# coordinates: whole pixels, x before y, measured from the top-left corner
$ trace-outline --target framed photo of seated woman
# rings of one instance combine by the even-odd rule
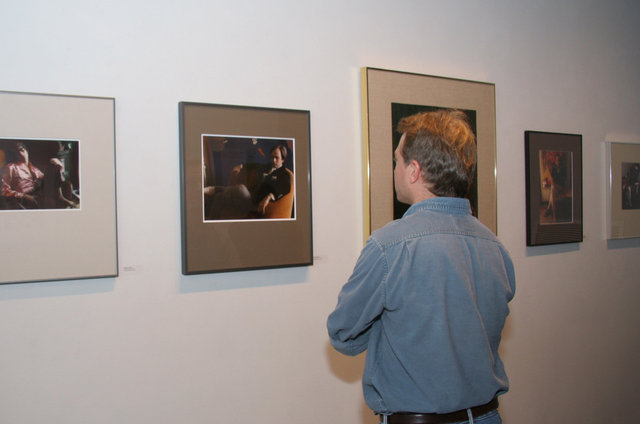
[[[180,121],[182,240],[183,275],[193,274],[308,265],[312,264],[309,111],[182,102],[179,106]]]
[[[117,224],[115,161],[115,98],[107,97],[0,91],[0,235],[0,249],[2,257],[0,264],[0,284],[107,278],[118,276]]]

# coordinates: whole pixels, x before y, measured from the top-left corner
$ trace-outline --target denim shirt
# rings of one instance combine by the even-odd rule
[[[507,303],[513,298],[515,290],[514,268],[508,253],[492,232],[472,216],[467,199],[436,197],[412,205],[401,219],[392,222],[372,234],[362,252],[349,279],[340,292],[336,309],[328,318],[327,326],[332,344],[339,351],[348,355],[355,355],[367,350],[363,382],[365,401],[374,412],[384,414],[398,412],[445,413],[484,404],[508,390],[508,380],[498,351],[502,330],[509,311]]]

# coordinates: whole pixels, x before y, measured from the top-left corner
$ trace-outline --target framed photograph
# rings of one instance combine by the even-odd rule
[[[396,201],[393,179],[393,153],[399,142],[401,135],[395,129],[400,119],[419,112],[443,109],[457,109],[463,111],[467,116],[477,138],[477,170],[475,187],[470,197],[473,212],[492,232],[497,233],[495,143],[495,88],[494,84],[364,67],[361,71],[363,127],[364,233],[365,239],[374,231],[395,219],[401,218],[408,206]]]
[[[10,92],[2,91],[0,95],[0,215],[2,262],[0,269],[0,283],[13,283],[109,277],[118,276],[117,254],[115,155],[115,98]]]
[[[192,274],[309,265],[313,264],[312,243],[310,148],[310,111],[184,102],[179,103],[181,166],[182,248],[183,275]]]
[[[549,244],[581,242],[583,238],[582,185],[582,136],[580,135],[533,131],[525,131],[526,181],[527,245],[532,246]]]
[[[607,233],[607,239],[616,239],[640,237],[640,144],[606,142],[609,181],[607,187],[607,220],[608,224]]]

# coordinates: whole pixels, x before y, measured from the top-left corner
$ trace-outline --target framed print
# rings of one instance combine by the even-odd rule
[[[179,104],[181,165],[182,253],[183,275],[191,274],[308,265],[312,264],[310,141],[310,111],[182,102]]]
[[[607,239],[616,239],[640,237],[640,144],[609,142],[605,144],[607,148],[608,176],[609,180],[607,186]]]
[[[496,200],[495,138],[495,88],[494,84],[371,68],[363,68],[361,72],[363,127],[364,233],[365,239],[375,230],[400,217],[409,206],[397,202],[394,190],[393,175],[393,151],[397,146],[401,136],[395,129],[400,119],[419,112],[442,109],[458,109],[463,111],[476,135],[477,145],[477,170],[475,187],[470,198],[473,212],[493,233],[497,232]]]
[[[115,159],[115,98],[9,92],[0,92],[0,226],[2,253],[0,283],[14,283],[108,277],[118,276],[117,255]]]
[[[526,181],[527,245],[532,246],[549,244],[581,242],[583,238],[582,197],[582,135],[532,131],[525,131]]]

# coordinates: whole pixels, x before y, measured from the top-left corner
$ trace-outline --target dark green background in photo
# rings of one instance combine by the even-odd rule
[[[399,120],[407,116],[422,112],[427,112],[445,109],[450,111],[450,108],[446,108],[434,106],[415,105],[396,103],[392,103],[392,123],[393,133],[392,137],[393,151],[397,148],[402,135],[396,131]],[[469,198],[474,216],[477,216],[478,203],[477,188],[477,167],[474,178],[474,182],[470,192]],[[398,202],[394,187],[394,208],[393,219],[397,219],[401,218],[410,205]],[[467,117],[472,130],[477,137],[476,111],[460,109]],[[393,164],[393,157],[390,158]]]

